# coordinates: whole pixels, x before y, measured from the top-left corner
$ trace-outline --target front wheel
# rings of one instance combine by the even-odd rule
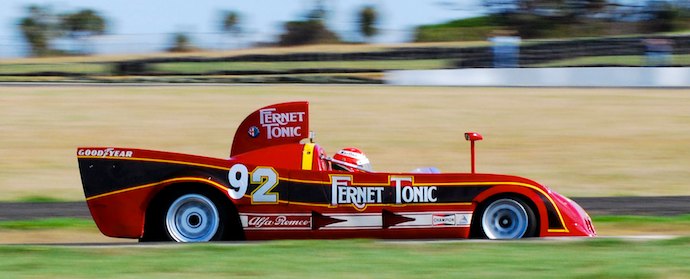
[[[201,194],[192,193],[182,195],[175,199],[170,203],[164,216],[165,230],[169,238],[174,241],[181,242],[202,242],[222,239],[225,216],[224,210],[219,210],[218,205],[211,199]]]
[[[527,237],[535,236],[537,229],[535,214],[529,206],[519,199],[511,198],[501,198],[490,202],[482,211],[480,220],[481,224],[481,231],[486,238],[493,239],[517,239]]]

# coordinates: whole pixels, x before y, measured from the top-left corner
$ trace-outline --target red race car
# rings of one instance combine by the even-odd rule
[[[590,217],[582,208],[571,200],[529,179],[514,176],[474,173],[474,142],[483,138],[477,133],[465,133],[472,146],[472,173],[440,173],[436,168],[423,168],[407,173],[373,172],[364,153],[355,148],[345,148],[330,158],[321,147],[310,140],[308,102],[291,102],[267,106],[252,113],[244,120],[236,131],[229,158],[213,158],[159,151],[111,147],[78,147],[77,156],[87,204],[100,231],[107,236],[139,239],[143,241],[167,241],[190,242],[224,240],[300,239],[325,238],[466,238],[513,239],[527,237],[596,236]]]

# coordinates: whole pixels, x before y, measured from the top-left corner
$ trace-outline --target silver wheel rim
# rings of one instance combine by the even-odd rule
[[[527,230],[529,219],[525,208],[517,201],[510,199],[500,199],[491,203],[486,209],[482,218],[482,228],[486,236],[490,239],[517,239],[522,237]]]
[[[172,238],[178,242],[201,242],[211,240],[218,230],[220,220],[218,211],[213,202],[206,197],[198,194],[187,194],[176,199],[169,207],[165,219],[167,230]]]

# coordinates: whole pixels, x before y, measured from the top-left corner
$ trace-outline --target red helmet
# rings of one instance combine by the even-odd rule
[[[333,168],[337,170],[343,170],[352,172],[361,171],[371,171],[372,169],[369,160],[364,153],[364,152],[357,148],[349,147],[339,150],[333,157]]]

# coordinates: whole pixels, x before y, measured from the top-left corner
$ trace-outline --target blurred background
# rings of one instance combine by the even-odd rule
[[[48,214],[37,217],[73,216],[70,212],[31,203],[70,202],[86,232],[54,232],[55,223],[47,223],[48,232],[3,231],[3,220],[36,218],[0,208],[0,243],[105,241],[89,218],[74,157],[75,146],[125,146],[219,157],[226,156],[235,127],[254,109],[273,103],[297,100],[310,100],[317,140],[329,152],[354,144],[366,150],[378,170],[406,171],[422,166],[435,166],[446,172],[469,170],[469,153],[461,133],[472,129],[485,135],[477,161],[481,172],[514,174],[532,178],[570,197],[604,198],[599,212],[592,210],[600,235],[643,234],[683,234],[690,230],[689,205],[690,127],[690,0],[327,0],[181,1],[2,0],[0,8],[0,205],[30,202],[24,208],[47,208]],[[442,72],[454,72],[445,80],[484,79],[503,75],[521,80],[528,75],[545,77],[536,85],[496,83],[485,85],[437,86],[392,86],[388,75],[399,70],[437,70],[424,73],[435,79]],[[601,219],[604,214],[662,215],[685,214],[675,219]],[[617,265],[623,278],[654,275],[638,272],[651,264]],[[636,86],[635,80],[645,81],[650,77],[671,81],[669,85]],[[609,201],[630,196],[669,196],[673,199],[621,199],[613,205]],[[571,71],[582,70],[589,75],[565,85]],[[624,80],[611,86],[591,85],[589,78],[607,81]],[[32,273],[34,269],[23,263],[8,269]],[[502,251],[481,249],[509,259]],[[76,221],[70,219],[57,222],[68,227]],[[661,268],[684,271],[678,278],[690,277],[685,269]],[[611,277],[607,269],[593,277]],[[375,84],[359,86],[343,86],[330,84]],[[403,71],[417,78],[420,71]],[[319,86],[286,84],[310,82]],[[687,238],[683,238],[682,249],[687,252]],[[560,277],[565,268],[554,265]],[[532,265],[518,264],[527,268],[533,274]],[[543,80],[558,82],[544,86]]]
[[[124,0],[103,2],[81,0],[63,1],[7,0],[0,7],[0,81],[30,81],[39,76],[51,81],[137,81],[144,77],[155,77],[159,81],[252,82],[296,82],[381,83],[381,72],[389,70],[508,67],[617,66],[687,66],[690,62],[690,0],[431,0],[399,1],[387,0],[365,1],[310,0],[290,1],[269,0],[253,1],[172,1],[160,2]]]

